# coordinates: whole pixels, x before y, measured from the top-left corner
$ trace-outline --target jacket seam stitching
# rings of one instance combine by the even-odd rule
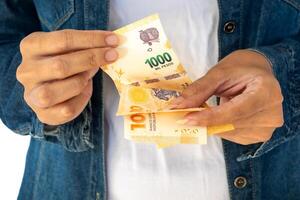
[[[39,17],[41,22],[46,25],[49,30],[56,30],[64,24],[71,16],[74,12],[74,0],[72,0],[68,2],[72,2],[71,6],[66,13],[66,14],[59,19],[57,20],[56,21],[53,25],[46,20],[42,17]]]
[[[294,136],[290,136],[285,138],[280,138],[275,140],[270,143],[263,143],[260,148],[256,151],[254,152],[253,156],[250,157],[255,158],[256,158],[261,156],[265,154],[282,144],[289,141],[298,135],[292,135]],[[267,145],[265,144],[269,144],[272,146],[268,148],[267,149],[263,149],[263,146]],[[261,152],[263,153],[260,153]]]
[[[300,3],[297,2],[293,0],[282,0],[285,2],[295,8],[300,11]]]

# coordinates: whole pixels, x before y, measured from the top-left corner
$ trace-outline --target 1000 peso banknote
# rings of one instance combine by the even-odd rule
[[[232,125],[228,125],[212,127],[188,126],[175,123],[181,119],[188,113],[192,111],[200,111],[205,107],[176,110],[170,109],[170,102],[180,95],[180,92],[184,89],[192,82],[172,48],[170,43],[167,38],[159,19],[159,15],[155,14],[138,21],[119,29],[114,32],[122,36],[126,40],[118,48],[121,53],[121,57],[115,62],[109,65],[103,66],[103,70],[112,78],[120,95],[120,100],[117,115],[124,115],[124,138],[139,142],[149,142],[157,144],[158,147],[166,147],[177,144],[205,144],[207,139],[207,134],[218,133],[234,129]]]

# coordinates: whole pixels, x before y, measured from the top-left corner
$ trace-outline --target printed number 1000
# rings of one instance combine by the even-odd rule
[[[161,55],[157,55],[156,57],[152,57],[146,60],[145,63],[146,64],[147,64],[152,68],[159,66],[159,64],[163,64],[162,65],[166,63],[167,62],[171,62],[172,60],[172,58],[170,54],[166,52]]]

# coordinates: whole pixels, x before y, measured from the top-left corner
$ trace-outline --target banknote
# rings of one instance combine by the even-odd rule
[[[172,112],[168,113],[167,112],[163,113],[138,113],[130,115],[125,116],[124,125],[125,130],[130,130],[125,132],[125,138],[139,142],[150,142],[155,143],[161,147],[170,146],[175,144],[184,143],[205,144],[207,139],[206,127],[196,126],[191,126],[176,124],[176,121],[180,120],[189,112]]]
[[[178,109],[171,109],[171,104],[174,99],[180,96],[180,92],[173,90],[169,90],[157,88],[148,88],[140,87],[129,85],[123,86],[120,92],[120,100],[117,115],[128,115],[136,113],[149,113],[172,112],[185,112],[200,111],[204,109],[204,105],[198,108]]]
[[[193,82],[188,76],[184,67],[180,62],[173,49],[164,31],[158,15],[154,14],[114,31],[114,32],[126,40],[117,48],[120,53],[120,58],[115,62],[101,67],[112,79],[120,95],[119,107],[116,114],[124,116],[124,137],[133,141],[147,143],[154,143],[160,148],[169,147],[178,144],[206,144],[207,136],[213,134],[231,130],[234,128],[231,124],[211,127],[191,126],[184,125],[176,122],[183,119],[186,114],[193,111],[200,111],[207,108],[206,104],[198,107],[185,109],[171,109],[170,105],[173,100],[182,94],[180,93]]]
[[[122,85],[131,85],[143,87],[176,90],[180,91],[188,86],[192,82],[186,72],[172,48],[170,43],[165,34],[158,15],[155,14],[150,16],[119,29],[114,32],[122,36],[126,41],[119,46],[120,52],[126,52],[125,55],[113,63],[103,67],[104,71],[111,77],[119,91]]]

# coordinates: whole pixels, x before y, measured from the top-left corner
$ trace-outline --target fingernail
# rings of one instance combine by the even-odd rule
[[[33,89],[33,91],[29,94],[29,98],[32,103],[37,106],[40,107],[44,108],[51,104],[50,96],[49,93],[42,92],[41,94],[41,91],[38,86],[37,88]]]
[[[115,61],[118,57],[118,53],[115,49],[111,49],[109,50],[105,53],[105,57],[106,61],[110,62]]]
[[[112,35],[107,36],[105,39],[106,44],[111,46],[115,46],[119,44],[119,39],[116,35],[112,34]]]

